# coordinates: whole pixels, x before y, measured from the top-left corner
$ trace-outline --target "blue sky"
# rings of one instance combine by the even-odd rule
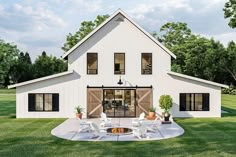
[[[28,51],[34,60],[36,56],[40,55],[44,50],[49,54],[55,55],[56,57],[62,56],[63,52],[61,48],[66,39],[66,35],[70,32],[74,33],[79,27],[81,22],[85,20],[94,20],[97,15],[111,14],[120,8],[128,14],[139,24],[145,29],[150,32],[156,31],[158,32],[161,26],[167,22],[186,22],[193,32],[209,38],[213,37],[217,40],[219,40],[227,46],[228,41],[232,40],[236,41],[236,30],[228,27],[227,22],[224,18],[222,9],[226,0],[128,0],[122,0],[118,1],[112,0],[42,0],[8,0],[6,1],[0,0],[0,39],[17,44],[22,51]]]

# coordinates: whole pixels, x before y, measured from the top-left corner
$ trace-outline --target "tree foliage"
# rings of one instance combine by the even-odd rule
[[[32,72],[33,74],[32,68],[32,64],[31,59],[28,52],[25,53],[21,52],[18,57],[18,58],[11,68],[10,68],[9,72],[9,76],[11,81],[11,83],[15,83],[27,81],[33,79],[33,77]]]
[[[66,38],[66,43],[65,41],[63,48],[62,46],[62,50],[64,50],[66,52],[70,49],[86,36],[91,32],[103,22],[110,16],[108,15],[98,15],[94,21],[83,21],[81,24],[81,26],[78,31],[73,34],[69,33]]]
[[[220,63],[221,63],[222,66],[224,70],[228,72],[234,79],[236,82],[236,45],[232,40],[231,43],[230,41],[226,50],[226,54],[225,54],[222,56],[220,57],[222,58]]]
[[[34,76],[34,78],[38,78],[54,74],[68,70],[67,69],[67,64],[62,60],[52,56],[48,56],[45,51],[43,51],[41,56],[38,56],[38,59],[37,57],[33,66]]]
[[[16,45],[0,40],[0,88],[3,88],[10,84],[13,84],[18,83],[45,76],[50,75],[57,73],[62,72],[67,70],[67,63],[65,62],[61,59],[55,57],[49,56],[47,56],[46,52],[43,52],[42,55],[37,58],[36,57],[35,63],[32,63],[31,58],[28,52],[22,52],[18,49]]]
[[[232,43],[230,44],[230,48],[225,49],[223,45],[220,42],[193,34],[187,26],[187,24],[178,22],[178,23],[169,22],[161,27],[160,31],[162,34],[162,40],[166,47],[176,54],[177,58],[172,61],[172,70],[177,72],[182,73],[189,75],[222,83],[226,83],[235,82],[234,74],[236,73],[233,69],[235,67],[236,63],[233,56],[233,52],[236,52],[234,48],[235,45]]]
[[[0,40],[0,87],[2,87],[8,85],[10,81],[9,74],[10,68],[14,65],[18,58],[18,53],[19,55],[20,51],[15,44],[8,43],[2,40]]]
[[[225,5],[223,9],[224,13],[224,17],[227,19],[229,19],[229,21],[228,25],[232,28],[236,28],[236,0],[229,0],[229,1],[225,3]]]

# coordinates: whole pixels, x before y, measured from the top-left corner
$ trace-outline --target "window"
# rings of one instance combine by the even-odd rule
[[[97,53],[87,53],[87,74],[98,74],[98,57]]]
[[[209,111],[209,93],[180,93],[180,111]]]
[[[29,94],[28,95],[28,110],[31,111],[59,111],[59,94],[56,93],[52,94],[48,93],[44,94],[45,93],[41,93],[35,94],[31,93]]]
[[[125,53],[115,53],[114,56],[114,74],[125,74]]]
[[[142,53],[141,58],[141,74],[152,74],[152,53]]]

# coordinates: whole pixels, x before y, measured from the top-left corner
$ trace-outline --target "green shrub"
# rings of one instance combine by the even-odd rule
[[[75,108],[77,113],[79,114],[83,112],[84,109],[82,107],[78,106]]]
[[[231,88],[226,88],[222,89],[222,94],[225,94],[236,95],[236,87],[232,86],[229,87]]]
[[[170,95],[161,95],[159,101],[159,105],[161,109],[164,109],[164,112],[167,113],[168,113],[173,104],[172,99]]]
[[[151,107],[150,109],[149,107],[149,112],[155,112],[156,110],[156,108],[155,107]]]

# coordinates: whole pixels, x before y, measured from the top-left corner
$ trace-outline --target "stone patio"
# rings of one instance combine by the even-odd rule
[[[171,123],[173,124],[163,124],[162,125],[160,121],[157,122],[158,130],[155,132],[147,132],[147,138],[139,139],[131,134],[127,135],[108,135],[100,139],[99,141],[137,141],[154,140],[159,140],[176,137],[181,135],[184,133],[184,129],[174,122]],[[88,132],[79,133],[80,127],[80,123],[81,121],[73,118],[72,119],[68,119],[58,126],[51,131],[51,134],[59,138],[75,141],[98,141],[96,138],[91,139],[91,137],[92,133]],[[115,126],[120,126],[125,127],[132,128],[132,118],[113,118],[111,123]],[[84,120],[81,120],[84,121],[92,121],[98,125],[100,127],[101,120],[99,119],[88,119]]]

